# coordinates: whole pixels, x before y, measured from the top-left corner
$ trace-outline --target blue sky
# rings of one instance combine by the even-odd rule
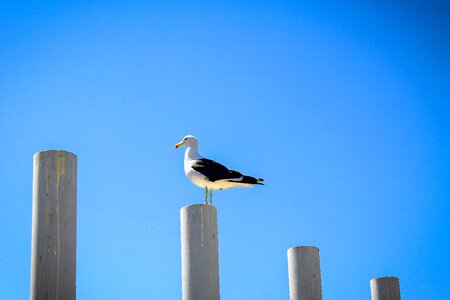
[[[247,174],[265,178],[266,186],[249,189],[233,189],[214,193],[219,222],[220,280],[222,299],[288,299],[287,248],[298,245],[314,245],[320,248],[324,299],[370,299],[369,279],[381,276],[399,276],[403,299],[450,299],[450,203],[450,71],[450,5],[445,1],[389,1],[221,2],[195,2],[83,1],[78,3],[62,1],[3,1],[0,10],[0,206],[0,299],[25,299],[29,297],[31,229],[32,155],[44,149],[63,149],[78,154],[78,208],[77,299],[179,299],[181,295],[181,273],[179,208],[203,201],[203,191],[186,180],[183,171],[183,151],[172,148],[184,135],[193,134],[200,139],[200,153]]]

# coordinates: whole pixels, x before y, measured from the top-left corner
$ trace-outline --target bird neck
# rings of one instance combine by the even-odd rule
[[[194,160],[202,158],[198,152],[198,146],[196,145],[192,145],[188,147],[185,153],[185,160]]]

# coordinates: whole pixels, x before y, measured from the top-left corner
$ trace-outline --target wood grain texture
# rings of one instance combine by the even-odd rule
[[[32,220],[32,243],[31,266],[30,299],[34,300],[49,299],[76,299],[76,226],[77,204],[77,156],[65,151],[57,151],[51,150],[37,153],[34,156],[33,185]]]
[[[299,246],[288,249],[287,253],[288,259],[289,284],[290,294],[290,300],[321,300],[322,298],[321,276],[319,250],[317,247],[305,246]]]
[[[218,236],[217,213],[216,208],[211,205],[190,205],[182,208],[180,212],[181,228],[182,279],[182,300],[216,300],[220,299],[219,275],[218,248]]]
[[[400,290],[399,279],[395,277],[378,277],[380,278],[375,278],[370,281],[372,300],[400,300]]]

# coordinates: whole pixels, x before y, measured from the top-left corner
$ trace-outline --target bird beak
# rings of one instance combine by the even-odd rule
[[[184,142],[182,141],[176,144],[175,145],[175,146],[173,147],[178,148],[184,145]]]

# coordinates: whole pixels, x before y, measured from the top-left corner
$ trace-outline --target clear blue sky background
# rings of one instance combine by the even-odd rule
[[[266,179],[266,186],[215,192],[219,223],[220,280],[222,299],[289,299],[286,249],[298,245],[314,245],[320,248],[324,299],[370,299],[369,279],[389,275],[400,277],[403,299],[450,299],[450,150],[450,6],[447,1],[358,1],[248,2],[199,2],[97,1],[2,1],[0,11],[0,222],[0,299],[25,299],[29,298],[31,224],[32,154],[45,149],[64,149],[78,154],[78,200],[77,299],[181,299],[181,274],[179,208],[203,201],[203,191],[186,180],[183,171],[183,151],[172,148],[186,133],[198,136],[201,154],[244,172]]]

